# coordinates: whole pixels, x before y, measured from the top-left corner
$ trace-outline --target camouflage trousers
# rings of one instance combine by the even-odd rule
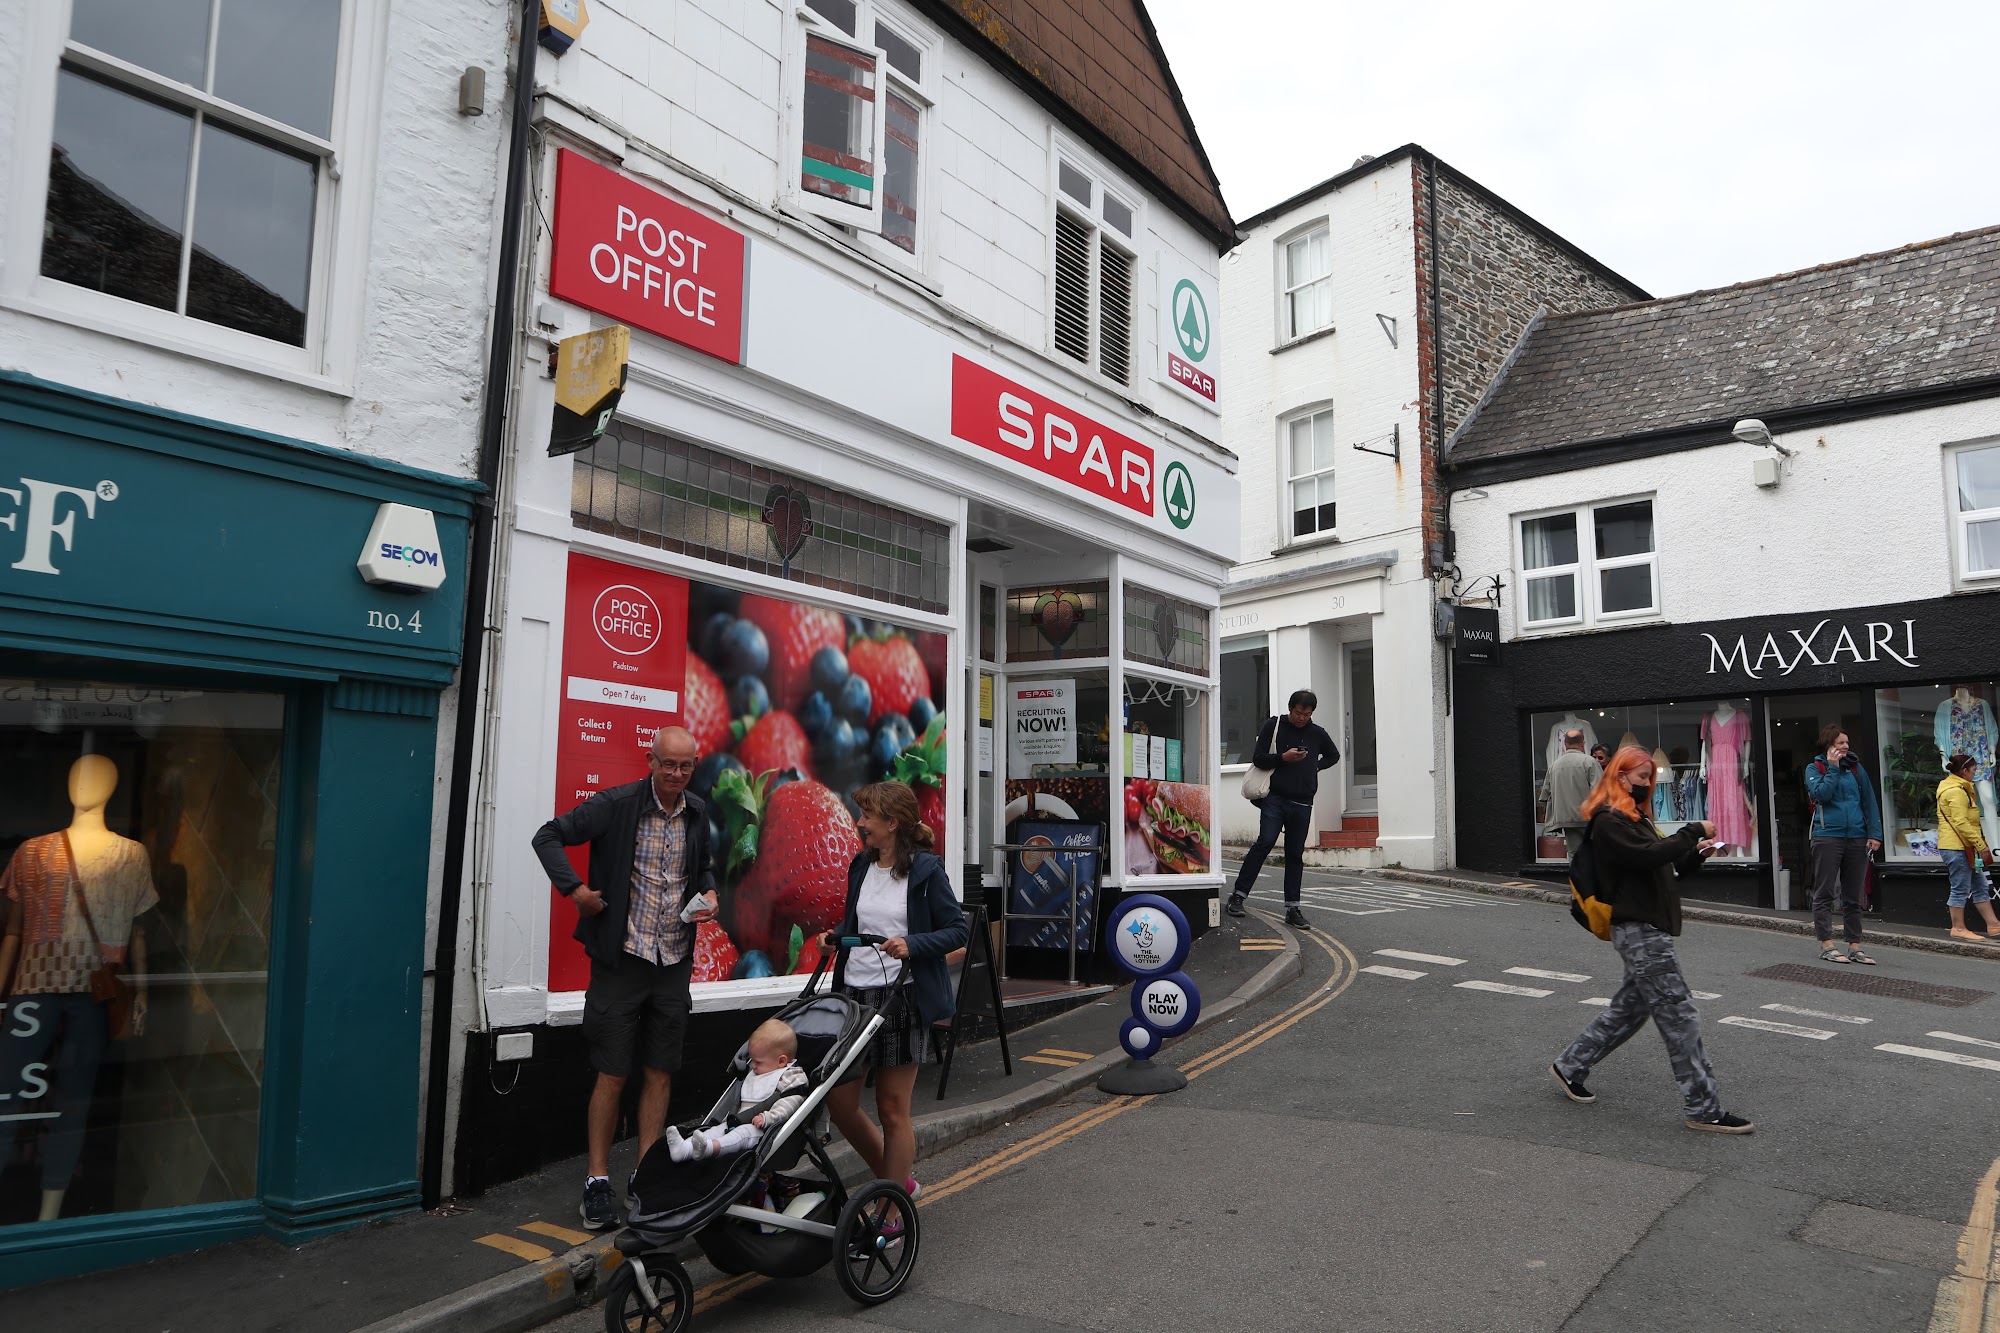
[[[1591,1022],[1555,1062],[1564,1077],[1582,1082],[1593,1068],[1643,1028],[1649,1016],[1663,1038],[1688,1119],[1710,1116],[1721,1110],[1718,1087],[1702,1045],[1699,1015],[1678,964],[1673,937],[1650,925],[1625,921],[1612,926],[1612,943],[1624,962],[1624,980],[1607,1009]]]

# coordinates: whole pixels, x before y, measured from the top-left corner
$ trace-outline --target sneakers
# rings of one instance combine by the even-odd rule
[[[1857,946],[1849,948],[1847,960],[1850,964],[1876,965],[1876,960],[1866,954]]]
[[[587,1181],[579,1211],[585,1227],[594,1231],[620,1223],[620,1212],[615,1192],[609,1179],[604,1177],[591,1177]]]
[[[1224,907],[1225,913],[1230,916],[1240,918],[1246,916],[1243,896],[1232,893],[1228,897]]]
[[[1848,954],[1837,948],[1830,947],[1824,949],[1819,957],[1823,961],[1841,964],[1849,964],[1852,960]]]
[[[1286,925],[1295,929],[1310,931],[1313,927],[1298,906],[1289,906],[1286,911],[1284,921]]]
[[[1572,1080],[1563,1075],[1558,1066],[1552,1063],[1550,1071],[1568,1099],[1577,1104],[1591,1104],[1597,1100],[1596,1095],[1590,1092],[1581,1080]]]
[[[913,1177],[906,1177],[904,1184],[904,1191],[913,1202],[922,1194],[922,1185]]]
[[[1740,1135],[1753,1133],[1755,1127],[1754,1122],[1725,1111],[1720,1111],[1710,1116],[1698,1119],[1688,1119],[1684,1121],[1685,1126],[1692,1130]]]

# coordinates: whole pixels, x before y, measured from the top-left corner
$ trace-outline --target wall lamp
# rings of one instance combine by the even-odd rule
[[[1796,451],[1778,443],[1763,421],[1755,419],[1743,419],[1736,422],[1732,430],[1733,437],[1739,441],[1771,448],[1784,458],[1793,457]]]

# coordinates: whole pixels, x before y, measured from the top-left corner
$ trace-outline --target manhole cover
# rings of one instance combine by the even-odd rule
[[[1917,982],[1856,972],[1838,972],[1801,964],[1778,964],[1747,974],[1753,977],[1790,981],[1837,991],[1909,1000],[1940,1007],[1963,1008],[1992,997],[1993,992]]]

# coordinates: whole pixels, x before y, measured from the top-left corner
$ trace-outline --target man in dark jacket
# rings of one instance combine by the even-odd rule
[[[1269,793],[1261,802],[1260,833],[1246,856],[1225,909],[1232,916],[1244,916],[1244,901],[1282,831],[1285,841],[1284,892],[1287,924],[1297,929],[1312,929],[1300,907],[1304,848],[1321,772],[1339,762],[1340,753],[1327,732],[1311,720],[1317,705],[1316,696],[1309,690],[1297,690],[1289,697],[1287,714],[1270,718],[1259,733],[1251,764],[1271,772]]]
[[[538,829],[532,844],[555,889],[571,898],[580,913],[574,934],[592,961],[582,1027],[597,1077],[588,1111],[588,1169],[581,1217],[592,1230],[619,1222],[618,1207],[607,1166],[623,1089],[636,1055],[645,1069],[638,1116],[639,1156],[662,1134],[687,1022],[695,937],[699,924],[715,916],[716,886],[705,803],[686,789],[700,755],[697,739],[682,727],[667,727],[656,733],[650,753],[651,778],[604,790]],[[589,843],[589,883],[578,878],[563,848]]]

